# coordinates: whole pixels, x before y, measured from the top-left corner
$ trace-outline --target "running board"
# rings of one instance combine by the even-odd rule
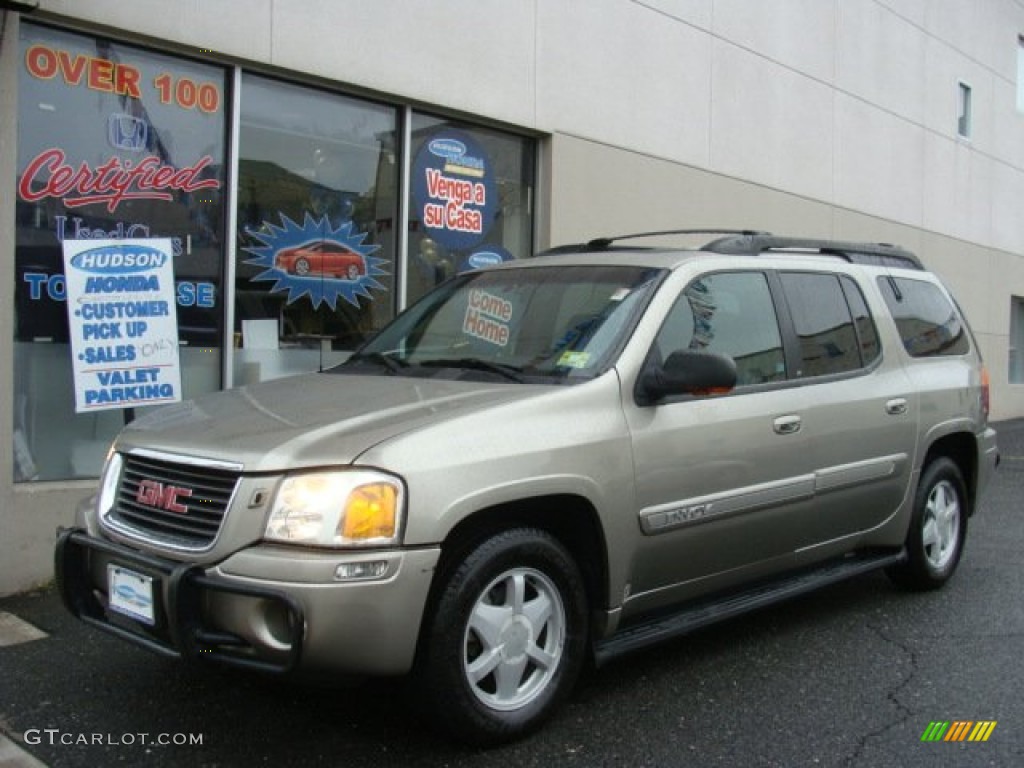
[[[850,556],[810,570],[804,570],[745,590],[714,599],[706,599],[688,604],[677,612],[658,616],[620,630],[611,636],[594,644],[595,663],[600,665],[618,656],[633,652],[668,639],[682,636],[709,625],[767,606],[814,591],[822,587],[905,561],[907,557],[906,550]]]

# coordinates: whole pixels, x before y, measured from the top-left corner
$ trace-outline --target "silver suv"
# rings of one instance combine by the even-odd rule
[[[608,238],[453,278],[406,311],[342,365],[327,371],[234,389],[159,410],[128,425],[111,449],[97,496],[79,508],[77,527],[60,532],[56,556],[59,589],[68,608],[84,621],[162,654],[280,672],[411,674],[432,713],[459,737],[482,744],[515,737],[535,727],[564,700],[588,657],[598,662],[871,569],[884,568],[901,587],[935,589],[952,576],[961,555],[969,518],[998,461],[995,433],[988,425],[988,380],[975,341],[952,297],[912,253],[887,245],[794,239],[753,232],[721,232],[700,249],[637,248]]]

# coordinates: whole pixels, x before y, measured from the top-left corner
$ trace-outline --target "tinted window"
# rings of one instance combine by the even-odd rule
[[[799,341],[801,362],[797,377],[821,376],[857,370],[861,364],[859,345],[851,314],[837,276],[833,275],[804,273],[783,273],[781,277]]]
[[[671,353],[680,349],[703,350],[729,355],[737,362],[737,386],[759,384],[784,380],[786,376],[784,357],[776,313],[765,275],[761,273],[723,273],[703,277],[690,284],[671,311],[656,340],[656,352],[663,361]]]
[[[861,359],[862,365],[868,365],[880,356],[881,348],[877,330],[860,289],[854,281],[848,277],[843,276],[840,279],[847,302],[853,317],[861,353]]]
[[[904,278],[881,277],[878,282],[884,298],[894,318],[906,350],[914,357],[941,355],[961,355],[968,353],[969,345],[965,327],[952,303],[936,285],[922,281]]]

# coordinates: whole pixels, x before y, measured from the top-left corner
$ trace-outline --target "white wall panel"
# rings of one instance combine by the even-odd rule
[[[928,4],[933,0],[876,0],[882,5],[889,9],[897,15],[921,27],[925,27],[927,16],[927,10]]]
[[[991,150],[995,158],[1024,171],[1024,114],[1018,111],[1016,105],[1017,83],[1009,83],[999,78],[993,78],[992,84],[991,141]]]
[[[678,161],[708,166],[708,135],[710,92],[710,36],[648,7],[620,0],[595,0],[584,3],[567,0],[546,0],[538,4],[538,123],[543,129],[573,134]]]
[[[651,8],[671,17],[706,30],[710,30],[712,23],[712,12],[713,0],[630,0],[635,3]]]
[[[416,0],[384,0],[341,4],[327,0],[304,2],[276,2],[273,23],[273,63],[284,68],[299,70],[459,110],[526,125],[534,124],[535,40],[534,2],[506,2],[502,0],[479,0],[457,3],[420,2]]]
[[[836,86],[871,103],[915,122],[921,122],[924,110],[925,52],[926,37],[922,30],[875,2],[847,2],[839,2],[836,41]]]
[[[1024,254],[1024,173],[1020,170],[1001,163],[996,163],[993,167],[992,195],[993,205],[992,243],[994,247],[1003,249],[1019,254]],[[1020,260],[1024,265],[1024,257]]]
[[[728,43],[715,40],[712,91],[711,169],[716,171],[826,201],[832,200],[833,112],[833,90],[826,85]]]
[[[768,2],[752,2],[748,0],[714,0],[714,31],[716,35],[749,49],[778,63],[829,83],[834,79],[835,49],[836,0],[772,0]]]
[[[923,128],[850,96],[837,93],[835,120],[835,202],[839,205],[920,227],[923,217]]]
[[[177,43],[196,50],[208,49],[228,55],[256,61],[269,61],[271,54],[273,0],[175,0],[173,7],[165,0],[40,0],[40,9],[72,17],[83,16],[90,21]]]
[[[944,41],[1008,80],[1015,80],[1016,62],[1016,39],[1024,30],[1024,6],[1017,0],[929,0],[925,26],[928,33]]]
[[[923,226],[929,230],[976,242],[990,242],[992,234],[992,190],[993,163],[989,158],[971,150],[965,143],[928,132],[925,136],[924,157],[924,213]]]

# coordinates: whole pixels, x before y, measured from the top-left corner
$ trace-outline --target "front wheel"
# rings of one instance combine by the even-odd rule
[[[962,473],[952,460],[942,457],[929,464],[924,470],[916,493],[913,513],[906,543],[908,558],[906,562],[889,569],[888,574],[898,585],[913,589],[924,590],[939,588],[952,576],[960,560],[967,530],[968,499]]]
[[[566,549],[545,531],[524,528],[502,532],[480,543],[447,577],[432,615],[427,617],[418,673],[428,711],[456,737],[475,744],[492,744],[518,737],[538,726],[568,696],[582,665],[586,648],[588,616],[586,592],[578,567]]]

